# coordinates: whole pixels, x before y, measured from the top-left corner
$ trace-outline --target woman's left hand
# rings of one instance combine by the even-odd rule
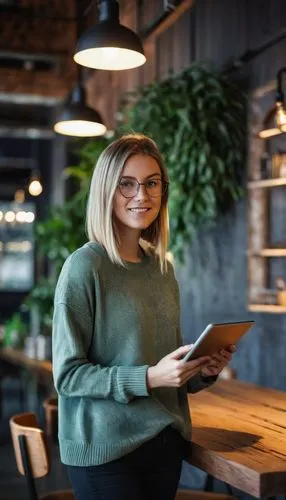
[[[215,353],[211,356],[211,362],[207,365],[201,370],[201,375],[205,377],[218,375],[222,371],[224,367],[228,365],[232,358],[232,354],[236,351],[236,346],[234,345],[230,345],[227,349],[223,349]]]

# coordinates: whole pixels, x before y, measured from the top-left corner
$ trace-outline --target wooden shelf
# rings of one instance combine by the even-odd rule
[[[286,248],[265,248],[260,251],[255,252],[255,251],[248,250],[248,255],[254,257],[252,256],[265,257],[286,257]]]
[[[274,187],[285,186],[286,184],[286,178],[276,178],[272,179],[268,179],[255,181],[249,181],[247,185],[249,189],[264,188],[269,188]]]
[[[252,312],[257,312],[274,313],[281,314],[286,313],[286,306],[275,305],[267,304],[248,304],[248,310]]]

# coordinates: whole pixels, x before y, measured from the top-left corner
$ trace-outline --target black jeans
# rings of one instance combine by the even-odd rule
[[[102,465],[81,467],[73,466],[67,466],[69,478],[77,500],[174,500],[181,472],[182,461],[186,454],[188,444],[177,431],[169,426],[152,439],[142,445],[134,451],[117,460]]]

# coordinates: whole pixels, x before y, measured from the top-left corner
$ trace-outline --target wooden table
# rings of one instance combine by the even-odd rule
[[[52,362],[45,360],[40,360],[27,357],[23,351],[18,349],[10,348],[0,348],[0,359],[8,362],[14,365],[21,366],[26,368],[34,372],[34,373],[41,374],[49,378],[53,377],[52,376]]]
[[[33,359],[26,356],[23,351],[12,348],[0,348],[0,419],[2,416],[2,397],[1,384],[2,380],[5,376],[5,368],[4,363],[13,366],[17,368],[22,368],[26,369],[33,374],[37,383],[42,385],[48,388],[53,388],[52,368],[52,364],[50,361]]]
[[[286,392],[261,387],[235,380],[219,380],[210,388],[189,396],[189,405],[191,410],[193,425],[193,441],[189,459],[189,463],[219,479],[241,490],[258,498],[267,498],[279,495],[286,495]]]

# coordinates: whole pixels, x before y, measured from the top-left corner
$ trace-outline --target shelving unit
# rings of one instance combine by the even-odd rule
[[[273,138],[261,139],[258,135],[259,130],[261,130],[261,117],[264,113],[260,106],[259,96],[258,99],[253,101],[253,105],[250,116],[250,126],[251,136],[248,155],[249,161],[248,171],[250,180],[247,185],[248,193],[248,225],[249,229],[247,259],[248,257],[248,310],[254,312],[259,312],[277,314],[286,314],[286,305],[280,305],[276,302],[275,290],[269,290],[269,284],[270,258],[286,258],[286,241],[281,241],[281,245],[271,245],[270,240],[271,229],[269,226],[269,198],[273,188],[286,186],[286,176],[280,177],[261,179],[261,160],[267,149],[272,151],[270,157],[279,150],[286,151],[286,135],[282,133],[279,137],[279,148],[276,149],[277,143],[272,143]],[[286,217],[286,188],[285,190],[285,219]],[[285,239],[286,235],[281,235],[281,239]],[[276,277],[272,276],[272,280]]]
[[[272,179],[266,179],[248,182],[248,189],[267,188],[283,186],[286,186],[286,178],[276,178]]]
[[[260,312],[281,314],[282,313],[286,313],[286,306],[275,305],[267,304],[249,304],[248,306],[248,310],[252,312]]]
[[[251,257],[259,256],[260,257],[286,257],[286,248],[265,248],[261,250],[256,252],[248,252],[248,255]]]

